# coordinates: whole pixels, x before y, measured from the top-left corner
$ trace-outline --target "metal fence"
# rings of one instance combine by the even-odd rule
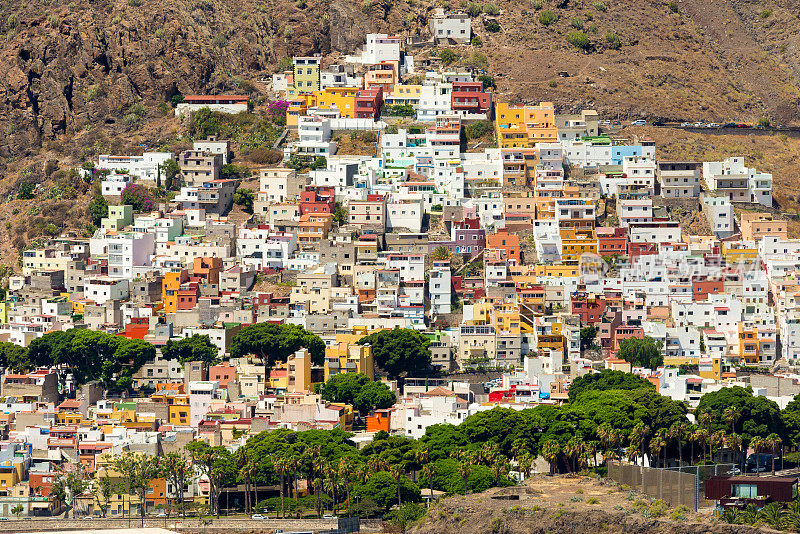
[[[676,470],[651,468],[617,462],[608,462],[608,477],[620,484],[625,484],[651,497],[663,500],[670,506],[676,506],[683,505],[694,511],[698,509],[700,497],[698,475],[694,473],[682,472]]]

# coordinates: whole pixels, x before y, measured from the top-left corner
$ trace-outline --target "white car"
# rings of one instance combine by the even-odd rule
[[[692,126],[692,123],[688,122],[684,122],[679,125],[683,128],[690,127]]]
[[[721,127],[721,125],[717,123],[710,123],[706,126],[709,128],[717,128]]]
[[[631,125],[638,126],[643,126],[647,124],[645,119],[640,119],[631,122]]]
[[[323,519],[338,519],[338,516],[330,514],[324,514],[323,517]]]
[[[701,122],[696,122],[698,123],[694,123],[693,126],[695,128],[705,128],[706,126],[706,124]]]
[[[256,520],[263,520],[267,518],[261,514],[255,514],[251,516],[251,519]]]

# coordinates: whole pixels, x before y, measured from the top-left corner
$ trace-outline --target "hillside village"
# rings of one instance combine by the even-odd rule
[[[90,212],[101,216],[90,237],[63,234],[25,249],[0,307],[1,354],[0,514],[115,516],[176,513],[175,501],[220,512],[223,485],[240,510],[250,511],[260,499],[284,494],[282,467],[279,486],[247,480],[227,481],[196,458],[210,450],[229,459],[261,432],[346,431],[359,449],[388,435],[422,440],[433,425],[462,423],[471,416],[500,407],[515,410],[570,402],[570,384],[584,376],[607,370],[634,374],[691,412],[706,394],[741,385],[784,409],[800,391],[799,239],[790,238],[789,223],[774,208],[771,170],[751,167],[747,154],[731,154],[719,161],[665,161],[656,158],[656,145],[649,137],[622,138],[617,123],[590,109],[563,115],[552,103],[510,104],[497,97],[494,79],[478,70],[451,70],[441,56],[412,57],[398,37],[370,33],[361,53],[334,64],[322,57],[297,57],[271,80],[270,106],[287,128],[271,148],[281,161],[250,170],[238,165],[231,139],[199,136],[181,153],[105,154],[79,170],[99,191]],[[180,487],[165,472],[152,472],[141,492],[128,486],[125,496],[102,490],[110,479],[123,484],[126,474],[119,457],[180,457],[185,447],[198,464]],[[173,111],[185,124],[253,111],[247,95],[179,95]],[[432,39],[445,45],[471,42],[470,17],[442,11],[431,22]],[[295,475],[294,496],[320,495],[317,486]],[[339,146],[358,139],[368,148],[351,155]],[[497,474],[497,480],[524,471],[518,463]],[[165,183],[174,190],[162,199],[150,194]],[[696,234],[682,222],[689,213],[703,232]],[[420,471],[424,462],[391,476]],[[364,394],[341,393],[348,384]]]

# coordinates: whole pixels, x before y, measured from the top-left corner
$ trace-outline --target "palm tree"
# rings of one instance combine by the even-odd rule
[[[659,435],[655,435],[650,441],[649,447],[652,461],[651,466],[656,468],[662,446],[662,441]]]
[[[695,431],[694,436],[694,441],[698,443],[700,446],[704,456],[704,462],[707,461],[706,451],[705,446],[708,441],[709,435],[708,431],[704,428],[700,428]]]
[[[339,463],[338,470],[339,468],[339,477],[343,480],[345,488],[347,501],[347,507],[348,517],[352,516],[351,515],[350,490],[349,482],[354,466],[352,460],[349,458],[342,458]]]
[[[675,423],[668,429],[667,434],[670,441],[676,441],[679,459],[679,467],[682,466],[682,455],[683,439],[686,432],[686,427],[687,427],[685,423],[679,422],[680,423]]]
[[[755,454],[755,462],[756,472],[757,476],[760,476],[759,461],[760,460],[759,455],[759,450],[765,446],[765,442],[763,438],[757,436],[751,439],[750,446],[754,448]]]
[[[559,443],[554,440],[549,440],[544,443],[542,447],[541,454],[544,459],[549,462],[550,466],[550,474],[553,474],[554,470],[554,464],[558,456],[561,452],[561,448]]]
[[[742,439],[740,435],[734,433],[730,434],[726,437],[726,446],[734,452],[734,457],[740,457],[740,453],[742,445]]]
[[[432,463],[428,463],[423,466],[422,471],[422,476],[428,480],[428,484],[430,492],[430,497],[429,501],[432,502],[433,497],[433,493],[434,477],[436,474],[436,465]]]
[[[532,466],[534,460],[531,454],[525,452],[518,461],[518,468],[520,473],[524,478],[528,478],[530,475]]]
[[[741,410],[734,406],[728,406],[723,412],[723,419],[731,425],[731,433],[735,433],[735,425],[737,421],[741,418],[742,414]]]
[[[642,458],[642,466],[644,462],[644,452],[646,440],[651,430],[639,420],[631,431],[629,439],[630,439],[630,446],[634,448],[638,452],[639,452]]]
[[[712,462],[714,461],[713,454],[714,448],[717,452],[719,461],[719,452],[722,447],[724,447],[726,435],[724,431],[720,430],[711,434],[710,439],[709,437],[710,448],[712,448]]]
[[[472,467],[468,461],[462,460],[459,464],[458,468],[459,474],[462,478],[464,483],[464,495],[468,494],[468,479],[472,471]]]
[[[429,450],[426,448],[415,451],[415,460],[421,469],[425,465],[430,461]],[[414,476],[414,480],[416,483],[416,473]]]
[[[279,455],[273,462],[274,470],[280,475],[280,486],[281,508],[281,517],[285,520],[285,490],[284,479],[286,474],[289,470],[289,461],[284,457]]]
[[[338,478],[338,471],[336,467],[328,464],[326,471],[325,485],[327,490],[331,492],[333,507],[332,511],[333,511],[335,516],[337,505],[337,492],[339,483]]]
[[[405,474],[405,470],[401,464],[398,464],[390,469],[390,473],[392,477],[396,480],[397,486],[398,507],[402,507],[401,490],[401,477]]]
[[[775,433],[771,433],[765,440],[765,444],[768,449],[772,452],[772,475],[775,476],[775,456],[778,450],[782,446],[782,441],[779,435]]]
[[[564,451],[570,461],[571,467],[571,471],[574,472],[578,470],[578,463],[584,451],[584,442],[576,436],[573,436],[565,446]]]
[[[612,443],[614,439],[615,435],[615,430],[605,422],[598,427],[596,432],[604,449],[604,450],[608,450],[612,447]]]
[[[506,458],[498,458],[492,465],[491,469],[493,474],[495,477],[496,486],[500,486],[500,480],[504,473],[507,474],[508,472],[508,466]]]

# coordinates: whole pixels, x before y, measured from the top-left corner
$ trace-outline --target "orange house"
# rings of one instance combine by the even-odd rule
[[[162,298],[165,313],[175,313],[178,309],[178,293],[182,284],[188,280],[188,272],[185,268],[170,272],[164,274],[162,285]]]
[[[376,410],[372,415],[366,417],[366,428],[367,432],[373,432],[384,431],[389,432],[390,430],[391,415],[394,410],[393,408]]]
[[[166,509],[167,501],[167,481],[163,478],[152,479],[145,495],[145,506],[147,511],[152,511],[158,508]]]
[[[505,229],[500,229],[497,233],[486,236],[487,242],[486,248],[491,249],[501,249],[505,251],[507,259],[515,261],[517,265],[521,265],[522,262],[519,238],[518,234],[511,234]]]
[[[219,284],[219,276],[223,269],[223,265],[222,258],[216,257],[203,257],[201,258],[195,258],[193,262],[193,275],[201,279],[210,284]]]

